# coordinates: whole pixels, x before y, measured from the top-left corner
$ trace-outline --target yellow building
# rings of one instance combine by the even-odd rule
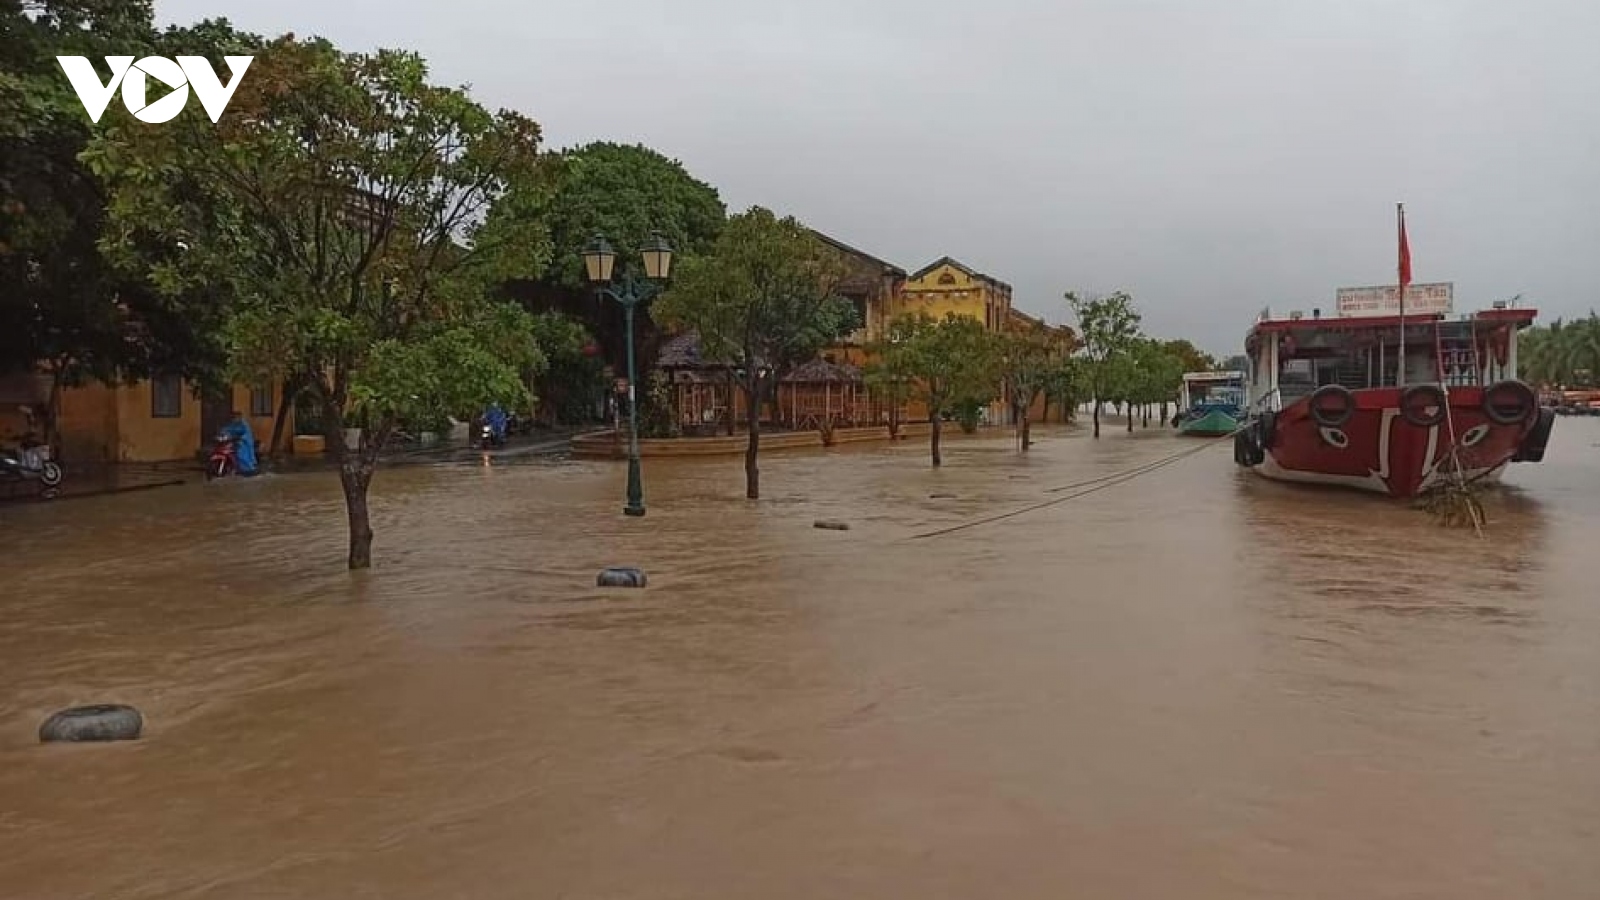
[[[1005,328],[1011,309],[1012,287],[1006,283],[968,267],[950,257],[946,256],[908,276],[900,291],[890,318],[920,310],[939,320],[950,312],[983,321],[990,332],[1000,332]]]
[[[60,391],[58,423],[61,457],[68,465],[90,463],[143,463],[191,460],[211,446],[212,439],[230,420],[232,411],[244,413],[263,454],[271,438],[282,386],[270,385],[253,388],[236,384],[225,397],[200,399],[186,382],[175,376],[164,376],[127,385],[110,385],[97,382]],[[285,434],[293,435],[293,412],[291,408],[285,422]]]
[[[1006,329],[1012,315],[1012,289],[1009,284],[973,269],[947,255],[908,276],[891,304],[890,319],[920,311],[938,320],[952,313],[982,321],[989,332],[998,334]],[[1002,396],[989,405],[987,419],[990,424],[1009,424],[1011,420],[1009,397]]]

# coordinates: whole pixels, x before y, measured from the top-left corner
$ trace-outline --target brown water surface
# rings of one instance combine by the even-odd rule
[[[1026,458],[1003,439],[956,441],[941,472],[928,470],[924,447],[861,448],[764,460],[765,500],[745,502],[738,459],[647,464],[647,518],[621,517],[622,468],[599,462],[384,471],[376,484],[377,569],[354,577],[342,570],[343,516],[337,485],[326,476],[286,476],[0,510],[6,574],[0,606],[0,895],[9,898],[651,898],[1591,898],[1600,890],[1600,421],[1560,420],[1546,464],[1512,467],[1484,541],[1378,499],[1275,485],[1235,471],[1223,446],[1108,490],[982,527],[920,542],[915,533],[1040,501],[1043,490],[1163,457],[1191,444],[1158,432],[1101,439],[1050,429]],[[149,722],[142,742],[96,746],[37,745],[38,722],[64,704],[133,702]],[[608,564],[641,564],[652,581],[643,593],[595,590],[594,572]],[[851,522],[848,532],[812,529],[823,516]]]

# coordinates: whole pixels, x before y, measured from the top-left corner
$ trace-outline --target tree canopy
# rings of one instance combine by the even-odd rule
[[[847,270],[840,255],[793,217],[778,218],[771,210],[755,207],[729,219],[707,255],[685,259],[677,268],[674,284],[655,304],[655,318],[669,326],[697,332],[703,359],[730,364],[739,372],[747,403],[749,439],[746,455],[747,498],[759,498],[758,465],[760,405],[788,371],[808,361],[858,327],[854,307],[836,291]]]
[[[936,319],[919,310],[890,322],[884,340],[875,347],[888,371],[904,373],[911,379],[913,394],[926,404],[931,423],[930,450],[932,465],[942,465],[942,418],[966,406],[987,404],[999,394],[1003,372],[1001,342],[984,327],[984,323],[972,317],[949,312],[943,319]]]
[[[1529,328],[1519,335],[1518,368],[1523,378],[1531,383],[1564,387],[1590,387],[1600,384],[1600,315],[1592,312],[1585,318],[1570,321],[1554,320],[1549,326]]]
[[[1126,393],[1133,369],[1131,355],[1140,334],[1141,316],[1134,307],[1132,297],[1123,291],[1106,296],[1082,296],[1070,291],[1065,297],[1078,322],[1078,332],[1083,363],[1082,374],[1093,405],[1093,427],[1096,438],[1100,433],[1100,406],[1102,401],[1126,399],[1117,395]]]
[[[161,128],[150,128],[113,109],[104,134],[84,156],[111,187],[110,229],[100,242],[105,253],[172,296],[205,284],[223,287],[226,297],[224,333],[232,372],[253,380],[301,378],[319,405],[328,442],[339,459],[351,525],[350,567],[371,565],[366,495],[379,450],[397,422],[409,417],[460,416],[487,402],[526,399],[525,376],[541,363],[527,313],[485,300],[490,288],[506,278],[535,274],[549,261],[549,239],[539,217],[525,214],[545,177],[538,125],[514,112],[490,114],[459,90],[429,84],[426,64],[415,54],[385,50],[372,54],[344,53],[327,42],[284,36],[262,48],[219,124],[192,108]],[[347,423],[363,428],[355,447],[344,441]]]
[[[596,142],[562,152],[557,158],[553,184],[544,215],[554,248],[546,279],[567,288],[587,288],[580,254],[593,235],[604,234],[617,252],[618,275],[639,259],[639,249],[658,230],[682,258],[708,253],[726,221],[727,211],[715,188],[693,177],[680,162],[645,146]]]
[[[6,0],[0,3],[0,374],[45,365],[60,386],[94,378],[110,381],[136,378],[158,371],[184,375],[202,381],[214,380],[221,362],[210,291],[158,293],[141,274],[115,270],[97,249],[105,230],[107,193],[104,185],[80,157],[97,130],[62,72],[57,55],[159,54],[182,43],[184,53],[206,55],[222,49],[218,39],[233,32],[224,22],[156,32],[149,3],[142,0]]]

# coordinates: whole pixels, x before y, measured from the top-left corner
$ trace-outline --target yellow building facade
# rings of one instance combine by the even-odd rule
[[[937,320],[951,313],[970,317],[983,322],[988,330],[997,333],[1005,329],[1011,310],[1012,289],[1009,284],[977,271],[947,256],[936,261],[909,275],[903,283],[897,297],[892,302],[896,308],[891,311],[891,318],[921,310]]]
[[[207,448],[235,410],[244,414],[263,453],[271,438],[281,394],[281,385],[233,386],[228,396],[204,400],[196,396],[190,385],[178,377],[160,377],[127,385],[94,383],[61,391],[58,423],[63,461],[69,463],[147,463],[189,460]],[[285,434],[293,435],[293,409],[285,421]]]

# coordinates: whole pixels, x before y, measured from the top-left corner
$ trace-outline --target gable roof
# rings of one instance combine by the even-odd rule
[[[880,266],[885,273],[901,278],[907,277],[904,269],[900,267],[853,247],[814,229],[808,229],[812,235],[826,244],[841,252]]]
[[[971,268],[949,256],[944,256],[918,270],[910,275],[908,280],[918,280],[935,270],[943,266],[949,266],[976,280],[984,282],[1003,289],[1009,292],[1012,288],[1009,284]]]

